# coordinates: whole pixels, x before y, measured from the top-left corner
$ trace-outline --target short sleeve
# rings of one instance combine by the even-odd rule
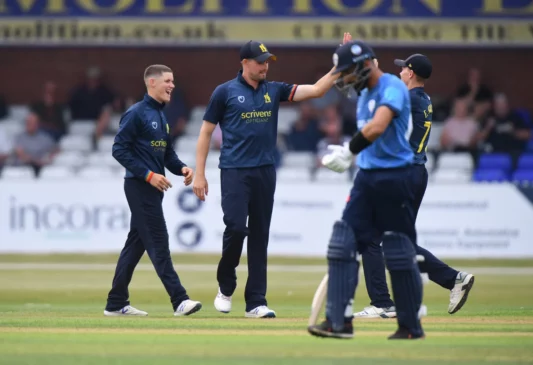
[[[226,108],[227,92],[227,88],[222,85],[218,85],[212,94],[204,115],[203,120],[215,124],[217,124],[223,120]]]
[[[273,82],[272,84],[277,88],[279,89],[280,101],[281,102],[285,102],[287,101],[292,102],[294,97],[294,95],[298,86],[297,84],[290,84],[282,82]]]
[[[379,106],[386,106],[390,108],[396,115],[400,113],[404,104],[404,100],[405,96],[404,92],[398,87],[392,85],[387,87],[386,87],[384,91],[383,96],[380,101]]]

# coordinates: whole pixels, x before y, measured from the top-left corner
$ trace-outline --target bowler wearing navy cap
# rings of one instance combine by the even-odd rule
[[[217,272],[219,289],[214,302],[215,308],[222,313],[231,312],[232,298],[237,285],[236,268],[239,264],[245,238],[247,238],[248,278],[244,292],[246,305],[245,318],[273,318],[277,314],[267,306],[267,250],[276,183],[275,157],[278,126],[278,113],[281,102],[295,102],[323,96],[333,85],[338,76],[330,72],[312,85],[301,85],[267,80],[267,74],[271,63],[277,60],[264,43],[249,40],[240,50],[241,69],[234,78],[216,87],[207,107],[197,144],[196,173],[193,189],[198,198],[204,202],[209,191],[205,173],[205,166],[212,134],[217,124],[220,124],[223,139],[220,154],[221,188],[223,219],[226,227],[223,234],[222,253]]]

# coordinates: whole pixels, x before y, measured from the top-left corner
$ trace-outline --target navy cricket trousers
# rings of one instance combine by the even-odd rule
[[[163,213],[162,202],[164,194],[146,182],[136,179],[125,179],[124,186],[125,193],[131,213],[130,231],[118,261],[111,289],[108,296],[106,310],[111,311],[118,310],[129,304],[129,293],[128,288],[135,268],[145,251],[148,255],[169,296],[174,309],[175,310],[183,300],[189,299],[185,289],[182,285],[178,275],[174,269],[170,254],[168,233]]]
[[[381,308],[389,307],[393,305],[389,292],[386,280],[385,267],[381,245],[381,236],[382,232],[374,231],[374,237],[369,244],[367,250],[362,254],[366,285],[368,294],[371,301],[371,305]],[[427,273],[430,279],[441,286],[450,290],[453,288],[458,271],[453,269],[437,258],[429,251],[424,248],[417,245],[416,250],[417,255],[423,255],[425,260],[419,264],[420,271]],[[415,221],[427,188],[428,180],[428,173],[424,165],[414,165],[412,168],[413,194],[414,192],[413,210]],[[414,235],[410,237],[413,243],[417,243],[416,231]]]
[[[248,276],[245,291],[246,311],[250,311],[259,305],[267,305],[266,297],[267,283],[267,250],[269,238],[269,232],[273,208],[276,183],[276,171],[273,165],[251,168],[239,168],[221,169],[221,187],[223,218],[226,227],[223,236],[223,243],[222,256],[218,265],[217,278],[222,295],[231,296],[234,292],[237,285],[236,268],[239,264],[245,238],[247,237]]]
[[[359,251],[363,257],[363,266],[366,285],[373,305],[381,307],[388,307],[393,305],[386,282],[384,260],[380,242],[382,234],[386,231],[400,232],[408,236],[414,244],[416,237],[415,223],[416,209],[415,197],[416,193],[412,177],[414,173],[413,166],[393,169],[360,170],[357,174],[342,218],[351,226],[354,232]],[[368,265],[368,258],[372,259]],[[375,238],[379,236],[379,241]]]

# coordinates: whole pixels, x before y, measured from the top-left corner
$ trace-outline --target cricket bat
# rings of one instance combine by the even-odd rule
[[[316,291],[313,298],[311,312],[308,323],[308,326],[312,326],[316,324],[321,313],[322,313],[327,296],[328,274],[325,274]]]

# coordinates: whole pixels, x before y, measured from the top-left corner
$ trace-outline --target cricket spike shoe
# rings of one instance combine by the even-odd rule
[[[396,332],[388,337],[388,339],[393,340],[401,339],[408,340],[424,339],[426,337],[423,335],[419,336],[415,336],[410,333],[407,329],[400,327]]]
[[[328,338],[349,339],[353,339],[353,326],[351,320],[345,321],[344,326],[341,331],[334,331],[331,324],[330,320],[326,320],[322,322],[322,323],[308,327],[308,332],[312,335],[317,337]]]
[[[130,305],[128,305],[123,308],[119,310],[115,311],[110,311],[104,310],[104,315],[109,317],[114,316],[147,316],[148,314],[147,312],[140,310],[139,310],[135,308]]]

